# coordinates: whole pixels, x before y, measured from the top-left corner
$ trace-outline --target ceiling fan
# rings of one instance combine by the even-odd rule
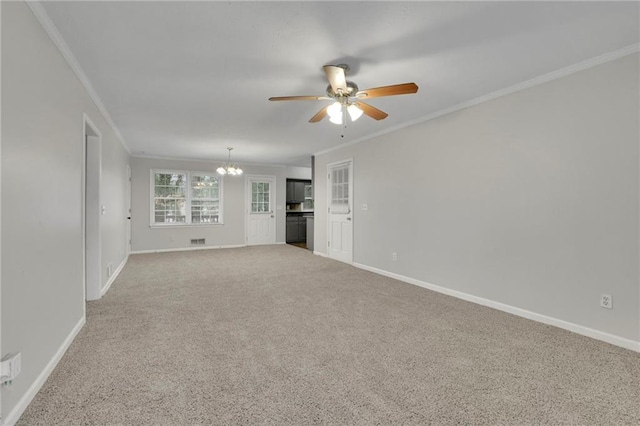
[[[360,90],[354,82],[346,80],[346,75],[349,70],[349,66],[344,64],[326,65],[323,68],[329,82],[326,91],[326,96],[295,96],[273,97],[269,98],[270,101],[305,100],[334,100],[335,102],[323,108],[310,119],[310,123],[320,122],[325,116],[329,115],[330,121],[336,124],[346,123],[347,113],[353,122],[363,114],[380,121],[388,116],[388,114],[362,101],[364,99],[405,94],[412,94],[418,92],[418,86],[413,82]]]

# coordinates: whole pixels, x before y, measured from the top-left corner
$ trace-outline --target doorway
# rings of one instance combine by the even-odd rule
[[[84,198],[84,246],[85,300],[96,300],[101,298],[101,255],[100,232],[100,218],[101,214],[100,197],[101,165],[101,134],[85,115],[84,122],[84,141],[85,147],[83,200]]]
[[[275,183],[276,181],[274,176],[247,176],[247,210],[247,245],[254,245],[275,244],[276,240],[275,233],[275,214],[274,210],[275,198]]]
[[[127,164],[126,169],[126,183],[127,187],[126,198],[127,207],[126,216],[127,220],[126,225],[126,241],[127,239],[126,248],[126,255],[128,256],[131,251],[131,184],[132,180],[131,175],[131,168],[129,164]]]
[[[351,159],[338,162],[327,165],[328,171],[328,202],[329,208],[328,245],[329,257],[333,259],[352,264],[353,258],[352,250],[353,246],[353,223],[352,219],[353,191],[353,178],[352,165],[353,161]]]

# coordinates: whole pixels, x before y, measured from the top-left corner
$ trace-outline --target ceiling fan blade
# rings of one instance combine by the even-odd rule
[[[321,121],[327,114],[327,110],[329,106],[326,106],[313,116],[309,121],[311,123],[315,123]]]
[[[346,93],[347,89],[345,70],[341,67],[333,65],[326,65],[322,67],[326,74],[328,80],[334,92],[337,94],[341,92]]]
[[[376,120],[381,120],[387,118],[388,114],[366,103],[360,101],[358,102],[354,102],[355,105],[363,111],[363,113]]]
[[[407,94],[412,94],[418,92],[418,87],[415,83],[411,82],[412,83],[406,83],[393,85],[374,88],[363,90],[356,93],[356,97],[361,98],[371,98],[387,96]]]
[[[284,96],[282,97],[271,97],[270,96],[269,101],[277,101],[296,100],[327,100],[331,99],[325,96]]]

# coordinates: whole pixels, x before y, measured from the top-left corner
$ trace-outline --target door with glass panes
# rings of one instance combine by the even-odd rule
[[[247,192],[248,196],[247,221],[247,245],[254,245],[275,244],[275,213],[274,209],[275,205],[275,177],[271,176],[247,176]]]
[[[348,160],[330,164],[328,166],[329,225],[328,246],[329,257],[338,260],[349,263],[353,262],[353,256],[352,252],[353,244],[353,233],[352,210],[353,188],[352,160]]]

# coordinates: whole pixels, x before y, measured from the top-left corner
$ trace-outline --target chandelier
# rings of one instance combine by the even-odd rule
[[[240,175],[244,172],[237,163],[231,163],[230,156],[233,149],[232,147],[228,147],[228,159],[226,163],[221,165],[217,168],[217,172],[221,175],[227,175],[225,174],[234,175]]]

